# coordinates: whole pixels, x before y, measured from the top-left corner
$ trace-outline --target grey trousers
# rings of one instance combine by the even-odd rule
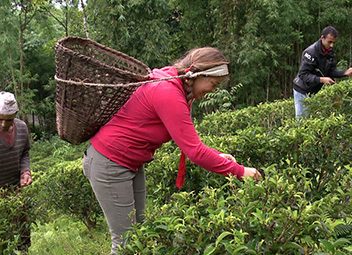
[[[103,211],[108,224],[111,235],[112,245],[111,254],[116,254],[117,247],[125,243],[121,235],[129,229],[133,223],[144,221],[144,215],[146,195],[145,180],[144,170],[142,166],[138,172],[134,172],[113,162],[98,152],[90,145],[83,160],[83,168],[84,174],[89,180],[96,197]]]

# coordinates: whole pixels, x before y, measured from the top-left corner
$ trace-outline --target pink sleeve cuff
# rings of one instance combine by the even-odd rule
[[[239,164],[238,164],[234,173],[237,177],[238,179],[242,179],[242,178],[244,174],[244,166]]]

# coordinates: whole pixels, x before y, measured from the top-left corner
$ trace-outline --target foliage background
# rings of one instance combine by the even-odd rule
[[[197,126],[203,141],[213,148],[234,154],[239,162],[264,170],[264,179],[257,183],[250,179],[242,181],[217,175],[188,162],[186,184],[180,192],[175,187],[179,149],[172,143],[167,143],[156,153],[154,161],[146,166],[148,196],[146,220],[143,224],[137,224],[126,235],[128,245],[121,252],[125,254],[321,254],[336,254],[347,255],[352,252],[352,189],[352,167],[349,160],[352,150],[352,127],[351,123],[352,97],[352,85],[350,80],[325,88],[307,101],[310,110],[309,117],[298,121],[294,119],[292,98],[233,111],[219,112],[206,116]],[[31,211],[27,212],[32,222],[32,244],[29,254],[105,254],[109,252],[110,239],[104,218],[88,182],[82,173],[82,154],[87,145],[74,146],[55,137],[49,140],[35,142],[31,152],[34,183],[22,191],[21,195],[0,193],[0,247],[5,255],[15,251],[18,234],[14,225],[20,209],[27,200],[31,202]]]
[[[319,1],[271,0],[223,0],[128,0],[1,0],[0,8],[0,89],[14,92],[20,104],[22,118],[29,123],[35,141],[31,154],[34,183],[20,196],[0,196],[0,244],[3,254],[13,254],[19,233],[11,233],[17,209],[22,206],[26,197],[32,197],[33,244],[29,254],[108,254],[110,242],[107,227],[88,183],[81,173],[81,157],[86,145],[72,146],[51,135],[55,132],[55,85],[53,81],[55,67],[53,47],[58,39],[69,35],[86,36],[142,60],[152,68],[167,65],[191,48],[208,45],[220,48],[231,61],[231,78],[227,84],[205,100],[204,104],[196,105],[197,128],[206,144],[234,154],[240,163],[261,167],[267,175],[262,183],[240,182],[209,173],[189,163],[187,181],[184,192],[176,192],[174,180],[179,152],[171,142],[163,146],[147,169],[149,191],[147,221],[142,225],[138,225],[128,234],[130,241],[123,254],[350,254],[352,250],[351,188],[352,180],[350,160],[351,150],[351,82],[345,82],[325,89],[315,97],[307,101],[311,109],[310,118],[299,123],[293,119],[292,80],[297,70],[302,50],[319,38],[321,29],[331,23],[341,32],[336,48],[340,68],[345,68],[352,64],[352,2],[348,0]]]
[[[231,61],[231,77],[216,101],[212,99],[216,106],[223,105],[225,99],[225,109],[232,109],[292,97],[292,79],[297,71],[302,50],[319,38],[321,29],[327,25],[333,25],[341,32],[336,48],[340,68],[345,68],[352,63],[352,2],[348,0],[301,0],[240,0],[236,1],[204,0],[187,1],[183,0],[8,0],[2,0],[0,6],[0,89],[14,92],[21,103],[21,117],[34,125],[30,128],[40,137],[53,133],[55,129],[54,120],[55,116],[54,109],[55,85],[53,81],[55,68],[53,47],[58,39],[68,35],[85,36],[137,58],[152,68],[168,65],[192,48],[209,45],[220,48]],[[199,117],[211,110],[196,106],[197,114],[194,116]],[[241,85],[236,92],[236,97],[228,95],[234,87]]]

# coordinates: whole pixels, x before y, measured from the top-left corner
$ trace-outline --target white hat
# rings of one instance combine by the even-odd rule
[[[16,114],[19,109],[15,98],[13,94],[8,92],[2,91],[0,93],[0,115],[11,115]]]

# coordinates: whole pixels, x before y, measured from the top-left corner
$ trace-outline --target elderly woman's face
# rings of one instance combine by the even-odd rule
[[[0,116],[0,131],[6,132],[10,130],[10,129],[13,125],[14,121],[14,118],[5,118],[4,116]]]
[[[225,77],[214,77],[198,76],[194,81],[192,88],[192,92],[195,99],[200,99],[204,97],[204,95],[210,92],[213,92],[222,81],[224,81]]]

